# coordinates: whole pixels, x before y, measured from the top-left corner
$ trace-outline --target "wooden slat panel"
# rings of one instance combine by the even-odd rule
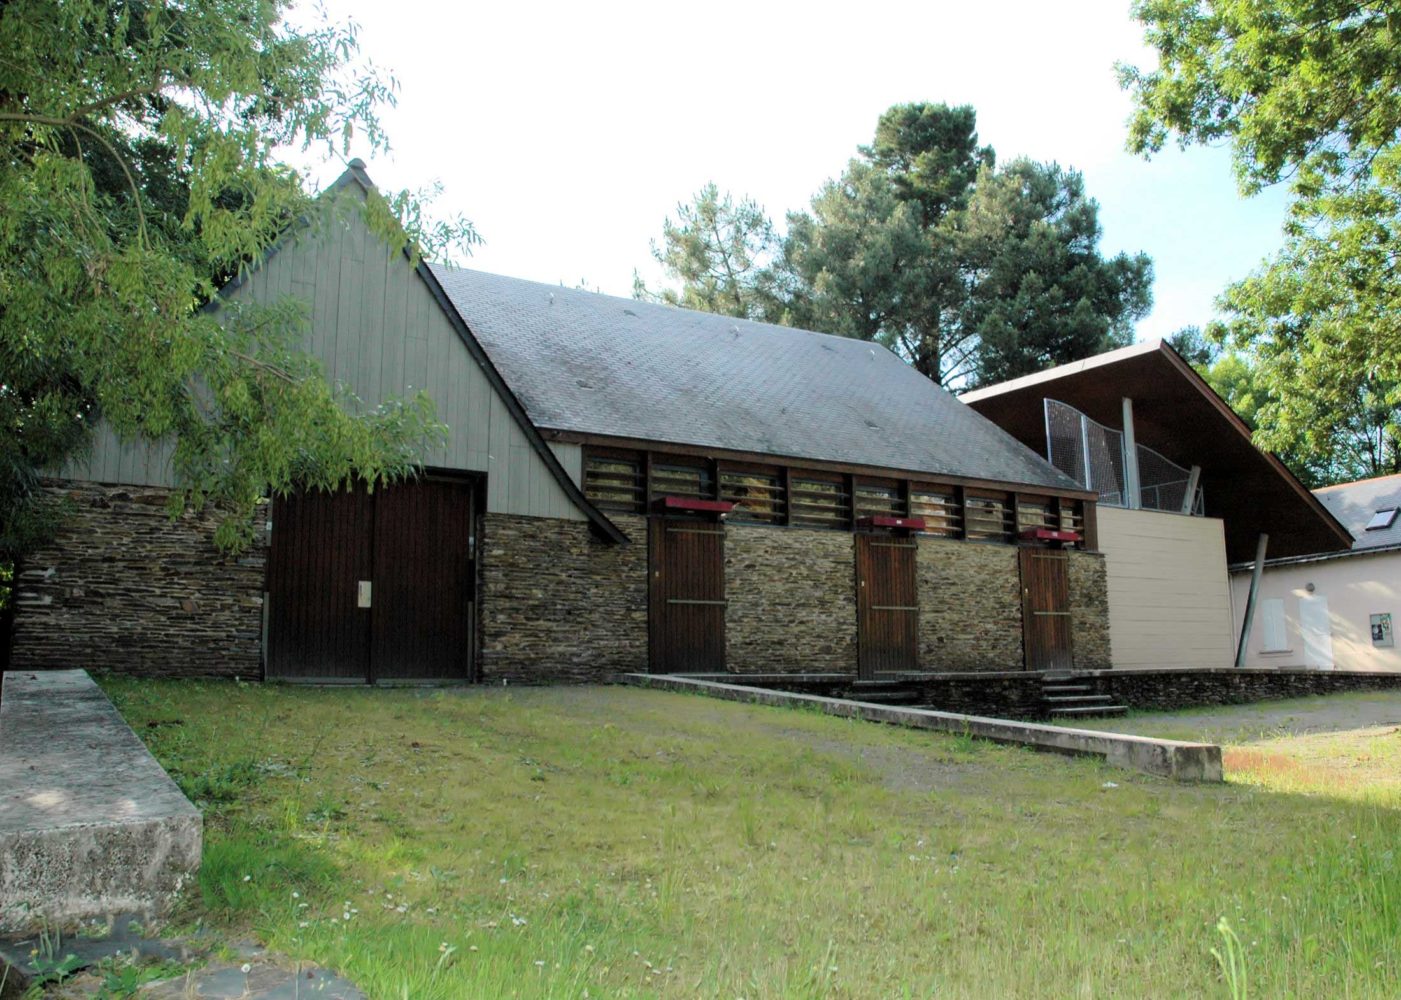
[[[357,608],[357,581],[371,579],[371,550],[372,500],[362,489],[334,494],[312,493],[277,499],[273,509],[272,549],[269,570],[269,633],[267,670],[269,678],[367,680],[369,665],[369,611]]]
[[[918,666],[918,599],[916,573],[917,539],[859,532],[855,537],[858,632],[858,674],[867,679],[880,672],[917,670]]]

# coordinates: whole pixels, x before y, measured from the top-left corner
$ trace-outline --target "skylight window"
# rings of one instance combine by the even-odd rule
[[[1390,528],[1396,520],[1398,513],[1398,507],[1390,507],[1377,510],[1366,526],[1366,531],[1381,530]]]

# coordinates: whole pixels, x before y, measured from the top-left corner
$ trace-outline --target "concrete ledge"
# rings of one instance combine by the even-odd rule
[[[962,733],[1001,743],[1018,744],[1070,755],[1097,756],[1114,765],[1183,781],[1222,782],[1222,753],[1220,746],[1067,728],[968,715],[831,698],[666,675],[627,674],[624,682],[640,687],[702,694],[722,699],[764,705],[815,709],[831,715],[936,731]]]
[[[165,914],[198,871],[202,847],[202,818],[84,670],[10,671],[4,675],[0,712],[0,930],[25,932],[42,923],[61,926],[118,912],[141,913],[149,919]]]

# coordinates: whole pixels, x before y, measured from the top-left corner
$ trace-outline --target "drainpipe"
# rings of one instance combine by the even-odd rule
[[[1124,452],[1124,462],[1126,505],[1129,509],[1140,509],[1142,505],[1142,497],[1140,483],[1132,400],[1127,397],[1122,397],[1122,412]]]
[[[1248,641],[1250,636],[1266,554],[1268,535],[1262,532],[1258,537],[1256,553],[1241,632],[1234,667],[1241,668],[1245,663]]]

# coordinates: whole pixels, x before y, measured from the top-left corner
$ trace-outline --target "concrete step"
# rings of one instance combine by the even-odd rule
[[[1088,717],[1095,716],[1099,717],[1120,716],[1127,714],[1128,706],[1122,705],[1094,705],[1092,706],[1062,707],[1051,708],[1049,715],[1054,718],[1065,717]]]
[[[1042,689],[1045,694],[1077,693],[1082,692],[1089,693],[1094,691],[1093,686],[1088,684],[1043,684]]]
[[[1043,697],[1043,701],[1049,704],[1064,704],[1068,705],[1079,704],[1098,704],[1109,703],[1113,701],[1112,695],[1102,694],[1075,694],[1066,696],[1048,695]]]

